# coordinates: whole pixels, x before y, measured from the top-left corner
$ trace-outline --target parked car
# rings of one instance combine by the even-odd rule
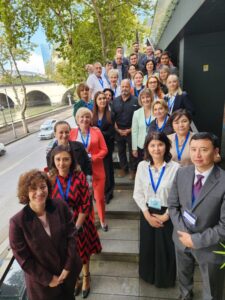
[[[48,120],[44,121],[44,122],[40,127],[40,131],[38,135],[40,139],[52,139],[54,136],[54,126],[57,121],[58,120],[52,119]]]
[[[3,143],[0,143],[0,156],[4,155],[6,151],[5,147]]]

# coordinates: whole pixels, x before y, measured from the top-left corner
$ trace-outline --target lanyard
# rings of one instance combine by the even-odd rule
[[[173,97],[169,98],[168,105],[169,112],[171,115],[172,112],[175,100],[175,97],[177,96],[171,96]]]
[[[105,73],[104,76],[109,85],[110,85],[110,82]]]
[[[82,134],[80,129],[79,129],[81,137],[82,142],[85,148],[86,149],[87,149],[89,141],[90,133],[90,129],[88,129],[88,131],[87,136],[85,141],[84,138]]]
[[[102,126],[102,119],[98,119],[98,120],[97,124],[99,128],[100,127]]]
[[[71,180],[72,176],[71,174],[67,183],[67,186],[66,191],[64,194],[63,189],[61,183],[58,177],[57,176],[56,180],[59,190],[60,194],[65,201],[68,202],[68,196],[71,184]]]
[[[146,127],[149,127],[151,122],[151,115],[147,120],[145,117],[145,121]]]
[[[99,82],[103,89],[104,89],[104,83],[102,78],[100,78],[102,77],[98,78]]]
[[[177,152],[178,161],[180,161],[185,147],[187,143],[188,139],[190,135],[190,131],[189,131],[182,146],[181,150],[179,150],[178,139],[177,133],[175,136],[176,152]]]
[[[156,193],[160,184],[165,171],[165,165],[164,165],[160,173],[160,175],[156,184],[156,186],[153,179],[153,177],[152,172],[150,166],[149,167],[149,175],[152,187],[156,195]]]
[[[156,119],[156,123],[157,131],[162,132],[165,127],[168,117],[166,116],[163,123],[161,127],[159,128],[157,121]]]
[[[143,88],[143,85],[140,90],[137,90],[135,86],[134,89],[134,93],[137,98],[139,96],[139,94]]]

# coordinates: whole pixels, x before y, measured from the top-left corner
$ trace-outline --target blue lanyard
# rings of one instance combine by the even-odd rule
[[[157,131],[162,132],[165,127],[168,117],[166,116],[163,123],[161,127],[159,128],[157,121],[156,119],[156,123]]]
[[[84,138],[82,134],[80,129],[79,129],[82,141],[83,145],[84,145],[85,149],[87,149],[89,141],[90,133],[90,129],[88,129],[88,131],[87,136],[85,141]]]
[[[100,78],[102,77],[98,78],[99,82],[104,90],[104,83],[102,78]]]
[[[173,105],[174,107],[175,97],[177,96],[173,96],[174,97],[171,101],[172,96],[171,98],[169,98],[168,105],[169,112],[172,113]]]
[[[149,167],[149,175],[152,187],[156,195],[156,193],[160,184],[165,171],[165,165],[164,165],[160,173],[160,175],[156,184],[156,186],[153,179],[153,177],[152,172],[150,166]]]
[[[105,73],[104,76],[109,85],[110,85],[110,82]]]
[[[190,131],[189,131],[182,146],[181,150],[179,150],[178,139],[178,137],[176,133],[175,135],[175,139],[176,149],[178,160],[179,161],[180,161],[185,147],[187,143],[188,139],[190,135]]]
[[[147,120],[145,117],[145,121],[146,127],[149,127],[151,122],[151,115]]]
[[[64,194],[63,189],[61,183],[57,175],[56,181],[59,189],[59,190],[61,197],[62,195],[63,200],[67,202],[68,204],[68,197],[71,184],[71,180],[72,176],[71,174],[67,183],[67,186],[66,191]]]
[[[98,120],[97,124],[99,128],[100,127],[102,126],[102,119],[98,119]]]
[[[143,88],[143,85],[140,90],[137,90],[134,86],[134,92],[136,97],[140,96],[139,95],[139,94]]]

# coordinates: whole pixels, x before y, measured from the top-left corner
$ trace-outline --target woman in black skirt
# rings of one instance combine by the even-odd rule
[[[93,119],[93,125],[100,129],[104,137],[108,150],[108,154],[104,158],[104,164],[106,177],[105,186],[105,200],[107,205],[113,197],[113,192],[115,183],[114,178],[113,156],[114,144],[114,124],[112,120],[111,113],[109,110],[108,104],[104,92],[99,91],[95,94],[94,98]]]
[[[168,214],[167,201],[170,189],[177,170],[179,168],[179,164],[172,161],[170,151],[170,142],[166,135],[162,132],[150,132],[146,138],[144,147],[145,155],[145,160],[139,163],[137,170],[133,197],[137,204],[141,210],[140,231],[140,247],[139,274],[142,279],[160,288],[166,288],[174,286],[176,277],[176,273],[175,252],[172,237],[173,226]]]

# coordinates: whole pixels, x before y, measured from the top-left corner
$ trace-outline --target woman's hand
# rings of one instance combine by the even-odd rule
[[[146,219],[150,226],[154,227],[155,228],[160,228],[164,226],[162,220],[161,222],[158,218],[151,214],[147,211],[143,212],[144,214],[145,219]]]
[[[54,274],[50,283],[49,282],[49,287],[53,288],[58,286],[59,284],[58,279],[59,277],[55,275]]]
[[[69,272],[70,271],[63,269],[59,277],[58,278],[58,284],[62,284],[67,277],[69,273]]]
[[[169,220],[169,215],[166,213],[162,214],[164,215],[154,214],[151,215],[155,217],[163,223]]]
[[[137,150],[133,150],[132,153],[133,156],[137,158],[138,156],[138,151]]]

